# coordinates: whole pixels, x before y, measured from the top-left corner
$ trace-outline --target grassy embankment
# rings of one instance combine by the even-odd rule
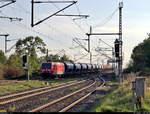
[[[118,83],[117,81],[114,81],[108,84],[110,85],[105,87],[101,90],[103,90],[107,93],[106,94],[101,96],[99,100],[99,102],[98,100],[96,104],[91,110],[91,112],[133,112],[132,107],[132,85],[131,80],[128,80],[124,81],[123,85]],[[148,90],[148,86],[150,82],[150,78],[147,78],[146,81],[146,86],[147,86],[146,90],[146,94],[144,102],[142,104],[142,108],[139,110],[135,110],[137,113],[138,111],[145,112],[143,111],[147,112],[150,112],[150,90]]]
[[[47,81],[31,81],[17,82],[8,84],[0,85],[0,95],[4,95],[11,94],[19,92],[33,89],[47,86],[52,86],[63,83],[71,81],[76,80],[75,78],[70,78],[66,79],[62,79]]]

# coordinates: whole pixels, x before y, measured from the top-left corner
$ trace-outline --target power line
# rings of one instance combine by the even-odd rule
[[[77,26],[78,26],[79,29],[84,33],[85,33],[84,29],[72,19],[73,18],[67,17],[70,18],[71,21]],[[57,9],[60,9],[56,4],[52,3]],[[63,10],[62,12],[65,14],[65,12]]]
[[[49,16],[35,23],[34,22],[34,4],[37,3],[33,0],[32,0],[31,5],[32,3],[31,10],[32,10],[31,15],[31,27],[33,27],[37,25],[50,18],[53,16],[54,16],[60,12],[61,12],[68,8],[77,3],[77,1],[58,1],[56,2],[54,1],[55,2],[51,1],[53,2],[48,1],[51,3],[57,3],[61,2],[59,3],[68,2],[72,4],[70,4],[56,12]],[[43,0],[42,4],[44,2]],[[39,3],[41,2],[36,2]]]
[[[54,39],[49,36],[42,33],[38,31],[32,30],[34,29],[29,28],[25,25],[21,23],[19,23],[23,25],[22,26],[18,24],[15,23],[15,25],[18,25],[16,26],[26,29],[24,30],[28,30],[43,36],[49,39],[50,37],[51,39],[52,40],[56,42],[61,44],[62,45],[67,46],[65,45],[59,40]],[[8,16],[6,15],[5,14],[1,12],[1,14],[3,14],[4,16]],[[47,24],[46,23],[46,25],[47,25]]]
[[[118,10],[118,8],[117,8],[112,12],[114,13],[112,13],[102,21],[96,25],[92,27],[95,28],[103,26],[109,22]]]
[[[70,35],[66,35],[68,34],[62,32],[62,29],[61,31],[55,28],[48,24],[49,23],[44,22],[43,24],[50,28],[50,29],[55,30],[60,33],[64,33],[63,34],[70,37]],[[32,12],[25,10],[27,9],[25,9],[19,4],[18,3],[18,7],[22,10],[27,14],[30,14]],[[76,36],[71,36],[72,38]],[[36,18],[38,19],[37,16]],[[39,20],[40,20],[40,19],[39,18]]]

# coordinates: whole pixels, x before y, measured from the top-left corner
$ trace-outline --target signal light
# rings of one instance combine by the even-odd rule
[[[27,55],[23,55],[22,59],[23,61],[23,62],[22,66],[25,67],[26,67],[27,59]]]
[[[120,46],[119,41],[117,38],[115,41],[115,57],[119,57]]]
[[[119,52],[119,44],[115,44],[115,52]]]

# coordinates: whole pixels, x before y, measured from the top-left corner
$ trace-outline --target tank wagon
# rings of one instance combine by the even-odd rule
[[[41,69],[41,74],[43,78],[47,78],[51,77],[49,78],[60,77],[69,76],[78,75],[87,74],[96,73],[100,71],[100,66],[95,64],[78,63],[63,62],[44,62],[43,64],[42,62]]]

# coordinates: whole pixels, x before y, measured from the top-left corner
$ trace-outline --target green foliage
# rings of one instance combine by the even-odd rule
[[[150,35],[148,35],[148,38],[144,40],[144,41],[134,48],[132,52],[131,59],[130,63],[129,63],[127,68],[126,71],[127,72],[141,72],[141,75],[150,75],[149,69],[150,67]]]
[[[60,59],[61,62],[74,62],[68,58],[70,57],[66,57],[68,56],[64,54]]]
[[[45,47],[46,45],[41,38],[37,37],[30,36],[23,39],[18,40],[16,44],[16,48],[15,53],[9,56],[8,61],[3,51],[0,50],[0,79],[5,79],[3,78],[11,79],[19,77],[23,75],[24,75],[24,70],[22,68],[23,60],[22,62],[22,57],[25,53],[28,57],[28,62],[27,67],[29,68],[29,72],[30,76],[35,75],[41,74],[40,73],[40,69],[42,61],[43,62],[49,61],[60,62],[74,62],[68,58],[70,57],[66,57],[68,56],[64,54],[64,55],[60,57],[60,56],[56,54],[57,55],[52,55],[52,54],[47,57],[45,56],[38,58],[37,53],[37,51],[39,55],[41,53],[45,54],[46,50]],[[19,73],[21,74],[18,74]]]
[[[3,72],[4,64],[3,66],[0,62],[0,80],[4,79],[4,70]]]
[[[21,69],[22,65],[22,58],[16,55],[17,54],[14,54],[10,55],[10,56],[7,63],[9,63],[7,64],[15,67],[20,67]]]
[[[73,60],[70,60],[68,56],[64,54],[64,55],[60,57],[60,56],[56,54],[57,55],[54,55],[50,54],[47,59],[49,60],[47,61],[60,62],[73,62]]]
[[[30,70],[30,74],[36,73],[35,74],[39,73],[40,69],[40,67],[41,67],[36,54],[35,51],[32,55],[32,56],[29,57],[29,63],[28,61],[29,64],[28,65]]]
[[[16,46],[16,51],[17,55],[22,56],[20,55],[26,54],[30,56],[32,56],[33,51],[34,52],[36,52],[40,51],[41,53],[45,53],[46,51],[45,47],[46,45],[41,38],[37,37],[30,36],[28,37],[24,38],[26,39],[21,40],[21,39],[17,41]]]
[[[34,73],[35,74],[39,73],[40,69],[41,65],[40,67],[41,64],[39,64],[42,62],[40,58],[40,63],[39,61],[37,55],[37,53],[35,52],[45,53],[46,51],[45,47],[46,45],[41,38],[37,37],[29,36],[22,40],[21,39],[17,41],[19,42],[16,43],[16,52],[18,56],[22,56],[23,54],[27,54],[28,56],[28,66],[30,74],[31,76]]]
[[[47,59],[48,59],[48,61],[58,62],[60,57],[56,54],[57,55],[54,55],[50,54]]]
[[[0,51],[0,63],[2,64],[6,64],[7,63],[7,59],[3,51],[1,49]]]

